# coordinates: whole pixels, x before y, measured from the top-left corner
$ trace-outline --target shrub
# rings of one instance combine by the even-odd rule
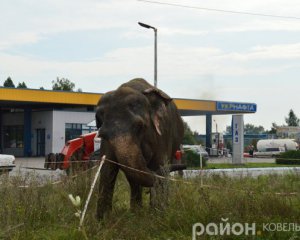
[[[184,162],[186,163],[187,167],[200,167],[200,158],[199,154],[193,151],[185,151],[184,156]],[[204,168],[207,164],[207,161],[203,156],[202,159],[202,164]]]
[[[276,158],[276,164],[287,164],[294,165],[299,164],[300,166],[300,151],[298,150],[291,150],[280,154],[279,157]]]

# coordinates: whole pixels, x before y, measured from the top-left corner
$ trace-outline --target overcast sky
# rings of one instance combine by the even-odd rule
[[[153,83],[153,43],[154,35],[152,30],[140,27],[136,22],[140,21],[158,27],[158,86],[172,97],[215,100],[249,102],[257,103],[258,109],[257,113],[245,116],[245,122],[263,126],[270,130],[272,122],[282,125],[291,108],[300,118],[300,3],[296,0],[254,0],[250,1],[230,0],[221,0],[205,1],[195,0],[167,1],[160,2],[192,6],[197,8],[185,8],[132,0],[12,0],[0,2],[0,85],[10,76],[15,84],[24,81],[29,88],[51,88],[51,81],[57,77],[69,79],[85,92],[98,92],[103,93],[116,88],[122,83],[136,77],[142,77]],[[268,17],[203,10],[198,8],[207,8],[294,17],[296,19]],[[205,127],[204,117],[187,118],[193,130],[204,131]],[[213,117],[218,124],[219,130],[224,130],[225,126],[230,124],[232,118],[228,117]]]

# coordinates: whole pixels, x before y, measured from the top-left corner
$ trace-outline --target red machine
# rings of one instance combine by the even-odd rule
[[[63,148],[61,152],[56,154],[52,153],[48,154],[45,159],[45,169],[57,170],[56,169],[66,170],[67,174],[69,174],[71,170],[73,173],[79,171],[86,170],[95,164],[97,162],[92,160],[100,160],[100,155],[99,151],[101,142],[100,138],[97,138],[97,132],[93,132],[88,134],[82,135],[78,138],[69,140]],[[170,171],[174,171],[181,170],[187,167],[181,163],[181,151],[178,150],[174,157],[173,162],[170,166]],[[98,141],[98,146],[96,145]]]
[[[71,162],[74,162],[75,166],[79,167],[82,169],[87,169],[89,165],[89,160],[92,153],[94,153],[94,140],[98,132],[93,132],[88,134],[82,135],[78,138],[73,139],[68,141],[60,153],[57,154],[51,153],[46,156],[45,163],[45,168],[47,169],[49,168],[53,170],[59,169],[63,170],[67,170],[70,168]]]

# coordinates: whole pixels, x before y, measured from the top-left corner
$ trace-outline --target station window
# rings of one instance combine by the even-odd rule
[[[82,133],[82,124],[74,123],[66,123],[65,126],[65,140],[67,141],[71,139],[73,139],[79,137]]]
[[[88,126],[85,124],[83,124],[82,127],[82,134],[86,134],[97,130],[97,128],[96,127],[92,127]]]
[[[4,126],[3,130],[4,138],[4,147],[7,148],[23,148],[24,146],[24,129],[23,125],[19,125],[15,126]]]
[[[88,133],[96,130],[96,127],[89,127],[85,124],[73,123],[66,123],[65,126],[65,137],[66,141],[76,138],[83,134],[87,134]]]

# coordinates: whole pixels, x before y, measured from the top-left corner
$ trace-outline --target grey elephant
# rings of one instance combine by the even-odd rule
[[[121,169],[125,174],[131,189],[131,201],[130,203],[132,208],[142,205],[142,187],[154,187],[157,182],[162,182],[153,174],[164,175],[169,171],[183,169],[183,166],[171,165],[176,151],[179,147],[182,140],[184,131],[183,122],[173,101],[168,95],[159,89],[154,87],[143,79],[137,78],[123,84],[114,91],[109,92],[103,95],[98,102],[96,110],[96,122],[99,129],[99,135],[102,140],[100,151],[100,156],[106,155],[106,158],[115,162],[116,164],[106,161],[105,162],[101,171],[99,187],[99,196],[97,210],[97,218],[101,219],[111,210],[114,187],[118,172]],[[133,171],[131,168],[136,169],[140,171]]]

